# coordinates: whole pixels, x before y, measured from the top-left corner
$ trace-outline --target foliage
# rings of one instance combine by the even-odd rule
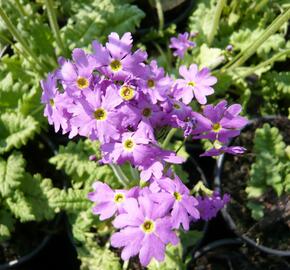
[[[32,175],[25,170],[26,163],[21,153],[15,151],[9,155],[7,159],[0,158],[0,197],[1,199],[0,204],[1,208],[0,217],[0,240],[5,240],[10,237],[11,233],[14,229],[13,224],[18,220],[21,222],[35,221],[50,220],[54,217],[57,210],[54,206],[53,203],[54,198],[58,196],[59,189],[53,187],[51,179],[43,179],[40,174],[36,174]]]
[[[283,192],[289,192],[289,179],[290,175],[289,164],[289,158],[286,153],[285,149],[287,149],[282,136],[276,127],[272,127],[267,123],[261,128],[257,129],[255,133],[254,146],[255,162],[251,166],[249,183],[248,181],[246,191],[250,201],[247,206],[252,210],[252,217],[256,219],[263,217],[263,206],[259,202],[259,198],[262,197],[269,188],[274,190],[277,196],[281,196]],[[250,200],[254,198],[254,202]]]

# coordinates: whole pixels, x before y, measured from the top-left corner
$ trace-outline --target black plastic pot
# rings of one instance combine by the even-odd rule
[[[259,251],[245,245],[241,239],[235,238],[227,238],[212,242],[205,246],[194,254],[193,259],[188,268],[188,269],[201,270],[206,270],[210,269],[217,270],[243,270],[247,269],[254,270],[261,270],[265,269],[278,270],[284,270],[289,269],[289,262],[285,259],[283,259],[271,256],[263,256]]]
[[[191,13],[193,9],[195,2],[194,0],[185,0],[181,1],[173,1],[179,3],[175,4],[163,6],[164,18],[165,22],[164,25],[164,29],[165,29],[172,24],[178,25],[183,23],[188,17]],[[152,28],[158,29],[157,13],[155,8],[151,7],[147,0],[145,1],[136,1],[138,6],[145,11],[146,15],[150,18],[147,23],[147,25],[141,22],[141,26],[136,32],[136,36],[141,36],[146,34],[153,30]],[[165,4],[171,1],[164,0]],[[154,17],[156,19],[154,22]]]
[[[0,270],[17,269],[21,270],[23,265],[31,261],[40,254],[43,249],[49,244],[54,234],[54,231],[56,234],[57,229],[60,225],[61,222],[63,218],[63,214],[61,213],[57,214],[53,221],[51,226],[52,228],[52,233],[46,235],[36,248],[35,248],[30,252],[28,254],[24,255],[19,258],[9,262],[2,264],[0,264]],[[46,135],[42,134],[40,136],[40,141],[45,144],[50,151],[50,154],[56,154],[57,152],[56,148],[54,144]],[[66,184],[63,177],[63,185],[65,188]]]
[[[231,230],[245,243],[257,249],[270,255],[278,256],[283,257],[290,257],[290,250],[282,250],[276,249],[260,244],[256,241],[245,234],[240,232],[237,226],[236,222],[228,210],[229,206],[225,206],[221,211],[223,217],[226,222]],[[222,191],[222,175],[224,163],[227,155],[222,154],[218,159],[216,165],[215,172],[214,185],[217,190]],[[253,120],[243,129],[245,130],[249,129],[253,124],[258,123],[262,124],[279,119],[274,116],[270,116],[262,118]],[[279,117],[282,119],[288,119],[285,117]]]

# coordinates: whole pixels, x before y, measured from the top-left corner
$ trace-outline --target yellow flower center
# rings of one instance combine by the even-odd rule
[[[128,101],[132,99],[133,98],[135,93],[133,88],[128,86],[123,86],[120,90],[120,95],[123,99]]]
[[[219,123],[215,123],[214,125],[213,123],[212,130],[217,133],[218,132],[220,131],[222,127]]]
[[[143,231],[143,232],[148,233],[148,234],[153,232],[155,229],[155,223],[151,220],[146,220],[141,226],[141,227]]]
[[[153,88],[155,85],[155,84],[154,80],[150,79],[147,81],[147,85],[149,88]]]
[[[188,81],[188,86],[194,87],[196,84],[194,81],[190,81],[189,83]]]
[[[181,107],[179,104],[175,103],[173,106],[174,108],[178,110],[182,108]]]
[[[116,193],[114,197],[114,202],[116,203],[120,203],[124,202],[125,198],[124,194],[120,193]]]
[[[49,102],[52,107],[54,107],[55,103],[53,99],[50,99]]]
[[[122,69],[122,65],[120,61],[118,60],[113,60],[110,64],[111,70],[115,72],[116,72]]]
[[[144,110],[143,108],[142,115],[146,117],[150,117],[152,113],[151,109],[149,108],[145,108]]]
[[[135,146],[135,142],[131,139],[126,139],[123,143],[123,145],[124,149],[130,152],[133,151],[133,150]]]
[[[76,80],[78,88],[81,89],[87,88],[89,86],[89,82],[86,78],[82,77],[78,77],[77,82]]]
[[[182,199],[182,195],[178,192],[174,192],[173,194],[176,200],[177,201],[181,201]]]
[[[94,113],[94,116],[96,120],[98,120],[102,121],[106,120],[107,116],[107,112],[102,108],[98,108]]]

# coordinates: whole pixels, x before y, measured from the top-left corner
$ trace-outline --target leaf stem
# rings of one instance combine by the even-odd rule
[[[167,135],[162,144],[162,148],[166,148],[174,135],[177,131],[177,128],[174,128],[170,130]]]
[[[210,46],[212,44],[213,40],[218,28],[219,24],[220,17],[224,6],[226,4],[226,0],[218,0],[214,15],[214,16],[211,27],[211,31],[209,32],[208,39],[208,45]]]
[[[59,27],[57,21],[56,13],[54,8],[53,7],[53,0],[45,0],[45,5],[47,9],[48,17],[51,28],[53,33],[55,37],[56,42],[63,55],[66,56],[66,52],[67,52],[63,42],[62,41],[60,34]]]
[[[40,68],[42,68],[43,71],[46,71],[46,67],[39,61],[37,56],[35,54],[29,47],[24,39],[12,23],[8,16],[6,14],[4,10],[0,7],[0,16],[6,25],[8,29],[13,36],[21,45],[26,54],[28,54]]]
[[[110,164],[110,166],[112,169],[118,180],[124,187],[128,187],[129,182],[130,182],[128,178],[126,176],[122,170],[119,166],[114,164]]]
[[[17,8],[19,12],[22,17],[26,17],[28,15],[23,7],[19,1],[20,0],[15,0],[16,8]]]
[[[263,67],[271,64],[278,60],[280,58],[285,55],[290,55],[290,49],[286,50],[285,50],[276,54],[269,59],[260,63],[259,65],[255,66],[254,67],[249,69],[248,71],[241,75],[244,77],[246,77],[250,75],[256,71],[257,70]]]
[[[155,0],[155,4],[157,11],[158,18],[159,22],[159,29],[160,31],[163,30],[164,24],[164,16],[162,8],[162,4],[161,4],[160,0]]]
[[[226,69],[230,70],[239,66],[240,66],[246,62],[256,51],[269,37],[277,31],[278,31],[281,26],[290,19],[290,8],[288,8],[285,12],[279,15],[268,27],[259,37],[257,40],[256,40],[248,47],[243,51],[242,51],[228,63],[223,67],[221,71],[223,71]]]

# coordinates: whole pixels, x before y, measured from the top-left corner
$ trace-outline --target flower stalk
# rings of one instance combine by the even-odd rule
[[[47,10],[49,21],[52,31],[55,37],[56,42],[62,54],[66,56],[67,54],[67,52],[63,42],[60,35],[59,27],[57,21],[55,10],[53,7],[53,0],[45,0],[45,3]]]

